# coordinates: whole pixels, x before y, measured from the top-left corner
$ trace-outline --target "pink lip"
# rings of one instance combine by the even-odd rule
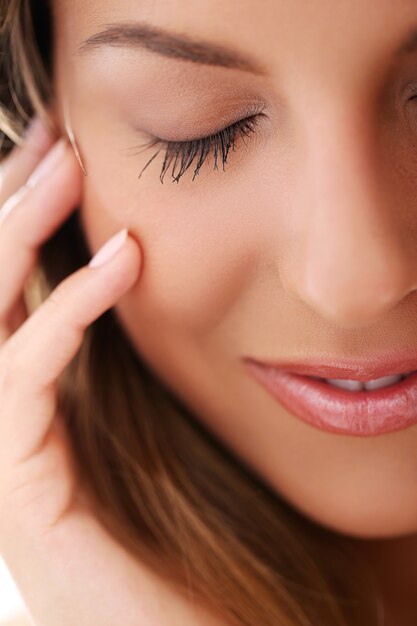
[[[417,372],[391,386],[377,390],[353,392],[332,386],[323,381],[311,378],[307,375],[290,372],[258,362],[252,359],[244,359],[247,369],[275,399],[292,413],[307,423],[321,430],[347,435],[368,436],[391,432],[406,428],[417,423]],[[319,376],[327,378],[347,378],[367,380],[394,373],[396,368],[388,369],[386,364],[362,370],[366,374],[360,378],[358,369],[354,370],[356,377],[352,374],[352,370],[343,369],[343,376],[340,368],[320,367],[302,367],[304,372],[308,369],[312,376]],[[402,361],[401,368],[395,373],[402,373],[417,368],[417,363]]]
[[[400,352],[381,354],[373,358],[369,357],[359,360],[350,360],[332,359],[323,364],[323,359],[309,359],[304,362],[291,361],[291,360],[276,362],[245,357],[243,361],[257,363],[266,367],[271,367],[306,376],[315,376],[325,378],[334,378],[358,380],[365,382],[374,379],[390,375],[395,375],[417,370],[417,347],[413,350],[408,349]]]

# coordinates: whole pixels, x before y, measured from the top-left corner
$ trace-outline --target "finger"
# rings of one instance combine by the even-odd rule
[[[13,447],[14,461],[28,458],[30,454],[38,450],[51,424],[55,409],[55,385],[57,378],[75,355],[81,344],[86,328],[117,301],[137,280],[141,264],[141,254],[137,244],[132,237],[127,236],[125,243],[107,263],[97,268],[85,267],[66,278],[36,310],[5,344],[0,355],[0,396],[2,400],[0,427],[0,439]],[[122,231],[115,238],[120,242]],[[6,405],[10,403],[9,409],[4,407],[6,397]],[[114,245],[113,237],[108,243]]]
[[[26,320],[28,316],[28,307],[24,295],[18,299],[17,305],[12,309],[11,314],[4,329],[0,324],[0,346],[7,340],[9,336],[17,330]]]
[[[47,241],[58,227],[65,221],[76,206],[81,197],[82,183],[78,165],[68,143],[62,138],[54,146],[40,165],[43,175],[33,187],[24,186],[3,206],[0,215],[0,324],[6,325],[14,308],[21,296],[25,281],[33,268],[41,245]],[[10,205],[13,209],[8,212]],[[39,170],[35,170],[37,177]]]
[[[16,145],[11,152],[3,161],[0,168],[0,206],[4,204],[26,181],[37,164],[55,141],[54,136],[45,124],[39,117],[35,117],[32,121],[27,130],[22,146]]]

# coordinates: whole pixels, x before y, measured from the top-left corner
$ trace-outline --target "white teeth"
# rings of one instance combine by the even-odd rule
[[[394,384],[398,382],[402,379],[402,375],[392,375],[388,376],[376,379],[363,383],[365,388],[368,390],[378,389],[384,387]]]
[[[352,380],[338,379],[325,379],[328,383],[334,386],[353,391],[359,391],[363,389],[363,383],[359,381]]]
[[[334,386],[352,391],[369,390],[374,390],[392,385],[400,381],[401,379],[409,374],[409,373],[401,375],[391,375],[372,380],[366,382],[344,379],[324,379],[330,384]]]

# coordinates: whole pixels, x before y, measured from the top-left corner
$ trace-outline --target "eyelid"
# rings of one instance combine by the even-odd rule
[[[209,134],[200,135],[191,139],[169,140],[148,134],[149,141],[139,146],[132,146],[133,155],[137,155],[144,151],[153,147],[158,147],[157,151],[140,171],[138,178],[140,178],[145,170],[164,148],[165,156],[160,176],[161,184],[175,157],[172,169],[172,180],[177,182],[197,157],[198,161],[192,180],[193,181],[212,151],[214,155],[214,169],[218,170],[217,160],[220,153],[224,171],[230,149],[234,152],[236,139],[242,139],[246,145],[244,138],[255,131],[261,117],[269,117],[265,112],[266,107],[265,103],[255,109],[252,102],[252,107],[247,116],[238,118],[235,122],[230,123],[216,131]],[[180,170],[178,174],[174,175],[180,156]],[[138,147],[142,149],[137,151]]]
[[[139,179],[148,166],[156,157],[163,148],[165,148],[165,156],[160,176],[161,184],[173,161],[172,174],[172,179],[178,183],[181,177],[197,157],[197,163],[192,180],[193,181],[212,151],[214,155],[214,169],[218,170],[217,160],[220,154],[224,171],[230,149],[234,152],[236,138],[244,141],[243,137],[255,132],[255,128],[259,122],[259,117],[266,114],[258,113],[249,117],[241,119],[210,135],[206,135],[193,140],[167,141],[154,136],[143,148],[159,147],[157,151],[146,164],[139,174]],[[176,169],[180,158],[179,172],[175,175]]]
[[[238,112],[233,115],[229,114],[224,114],[216,117],[215,121],[198,134],[190,135],[185,134],[180,139],[174,136],[170,137],[152,134],[148,134],[149,138],[157,138],[161,141],[167,142],[178,143],[190,141],[197,141],[216,134],[237,123],[242,120],[260,115],[266,115],[267,106],[264,101],[253,102],[253,99],[248,107],[240,107]]]

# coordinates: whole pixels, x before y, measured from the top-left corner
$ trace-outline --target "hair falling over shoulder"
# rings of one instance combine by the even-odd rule
[[[301,516],[217,441],[148,368],[129,342],[111,309],[88,329],[81,349],[59,381],[59,409],[67,424],[80,477],[90,491],[102,521],[112,534],[129,550],[182,593],[191,595],[209,605],[234,626],[378,626],[378,604],[373,579],[349,538],[328,531]],[[20,139],[29,120],[36,111],[47,120],[53,103],[52,70],[53,17],[47,0],[0,0],[0,121],[1,153],[3,158]],[[32,277],[31,292],[34,304],[43,300],[65,277],[89,261],[89,254],[76,211],[56,234],[43,246],[36,275]]]

